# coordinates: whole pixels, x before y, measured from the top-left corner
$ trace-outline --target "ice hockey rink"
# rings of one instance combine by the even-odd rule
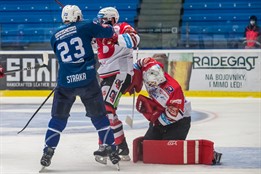
[[[67,127],[61,137],[59,145],[52,160],[51,166],[44,170],[45,173],[59,174],[63,173],[68,174],[101,173],[153,173],[157,174],[161,173],[198,174],[220,173],[225,174],[261,174],[261,98],[191,98],[193,110],[192,115],[192,124],[187,139],[191,140],[196,139],[207,139],[213,141],[216,151],[223,153],[221,161],[223,164],[214,166],[208,165],[171,165],[135,163],[131,161],[127,162],[120,162],[120,171],[117,171],[110,163],[106,166],[98,163],[94,160],[93,152],[98,148],[97,143],[97,134],[91,123],[89,118],[85,117],[83,105],[77,100],[72,109],[70,118]],[[38,113],[27,128],[21,134],[17,134],[45,99],[40,97],[17,98],[13,97],[0,97],[0,174],[34,174],[38,173],[41,167],[39,162],[42,155],[42,149],[44,145],[44,139],[45,133],[50,116],[52,98],[51,97]],[[131,153],[132,158],[132,140],[145,134],[148,124],[144,117],[135,111],[134,118],[134,125],[131,129],[124,121],[127,115],[131,116],[132,110],[132,97],[123,97],[118,108],[120,118],[124,123],[125,132]]]

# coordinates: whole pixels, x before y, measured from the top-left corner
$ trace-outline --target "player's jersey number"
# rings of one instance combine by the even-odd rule
[[[58,50],[63,50],[60,52],[60,56],[63,62],[71,62],[73,60],[72,56],[77,59],[81,58],[85,55],[85,51],[83,47],[83,44],[81,38],[77,37],[70,39],[70,43],[65,42],[61,42],[57,47]],[[77,52],[72,55],[68,55],[70,49],[75,49],[76,51]]]

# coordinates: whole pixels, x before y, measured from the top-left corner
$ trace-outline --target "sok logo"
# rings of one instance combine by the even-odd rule
[[[56,70],[55,59],[54,59],[51,61],[48,62],[51,63],[51,72],[46,68],[32,69],[25,71],[19,72],[19,71],[7,76],[7,82],[16,82],[20,81],[27,82],[43,82],[41,81],[50,82],[55,82],[56,80]],[[30,67],[34,67],[39,64],[41,65],[44,63],[43,62],[42,58],[7,58],[6,70],[9,71],[13,70],[22,69]]]

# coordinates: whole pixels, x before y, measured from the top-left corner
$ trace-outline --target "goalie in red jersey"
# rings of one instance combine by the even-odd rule
[[[139,95],[136,102],[136,108],[149,122],[149,128],[143,137],[136,138],[133,143],[133,162],[143,158],[143,162],[148,163],[184,164],[196,164],[200,163],[205,164],[214,164],[219,163],[222,154],[218,153],[213,150],[213,142],[206,140],[185,140],[190,129],[191,119],[191,102],[186,99],[183,93],[183,91],[179,83],[163,70],[163,65],[153,58],[149,57],[148,58],[140,59],[134,65],[136,71],[132,83],[126,91],[132,94],[134,91],[139,92],[143,82],[150,97]],[[154,150],[156,148],[163,149],[159,152]],[[176,155],[168,155],[173,152]]]
[[[138,96],[136,104],[136,108],[139,112],[143,114],[148,121],[150,121],[150,125],[148,130],[144,137],[145,140],[185,140],[190,128],[191,118],[191,105],[190,101],[186,100],[181,87],[177,81],[170,76],[170,75],[163,71],[163,65],[159,62],[154,59],[149,57],[150,58],[146,58],[138,60],[134,67],[141,72],[143,81],[147,91],[149,93],[149,97],[141,95]],[[130,86],[129,92],[133,91]],[[143,83],[139,79],[138,83]],[[134,84],[138,87],[140,85]]]

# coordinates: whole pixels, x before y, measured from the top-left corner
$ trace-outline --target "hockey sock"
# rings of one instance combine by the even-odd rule
[[[108,113],[107,116],[109,119],[111,127],[113,131],[115,140],[115,144],[118,145],[122,143],[125,137],[124,135],[122,122],[119,120],[117,114]]]
[[[67,118],[65,119],[61,119],[55,118],[53,117],[50,121],[49,123],[47,133],[46,131],[45,143],[47,147],[56,148],[58,144],[60,139],[60,135],[62,131],[63,131],[66,126],[67,122]]]
[[[114,138],[112,129],[110,128],[110,124],[108,119],[105,115],[104,117],[92,117],[91,120],[93,124],[98,132],[99,138],[103,145],[104,144],[113,145],[114,143]],[[114,149],[114,146],[113,147]]]

